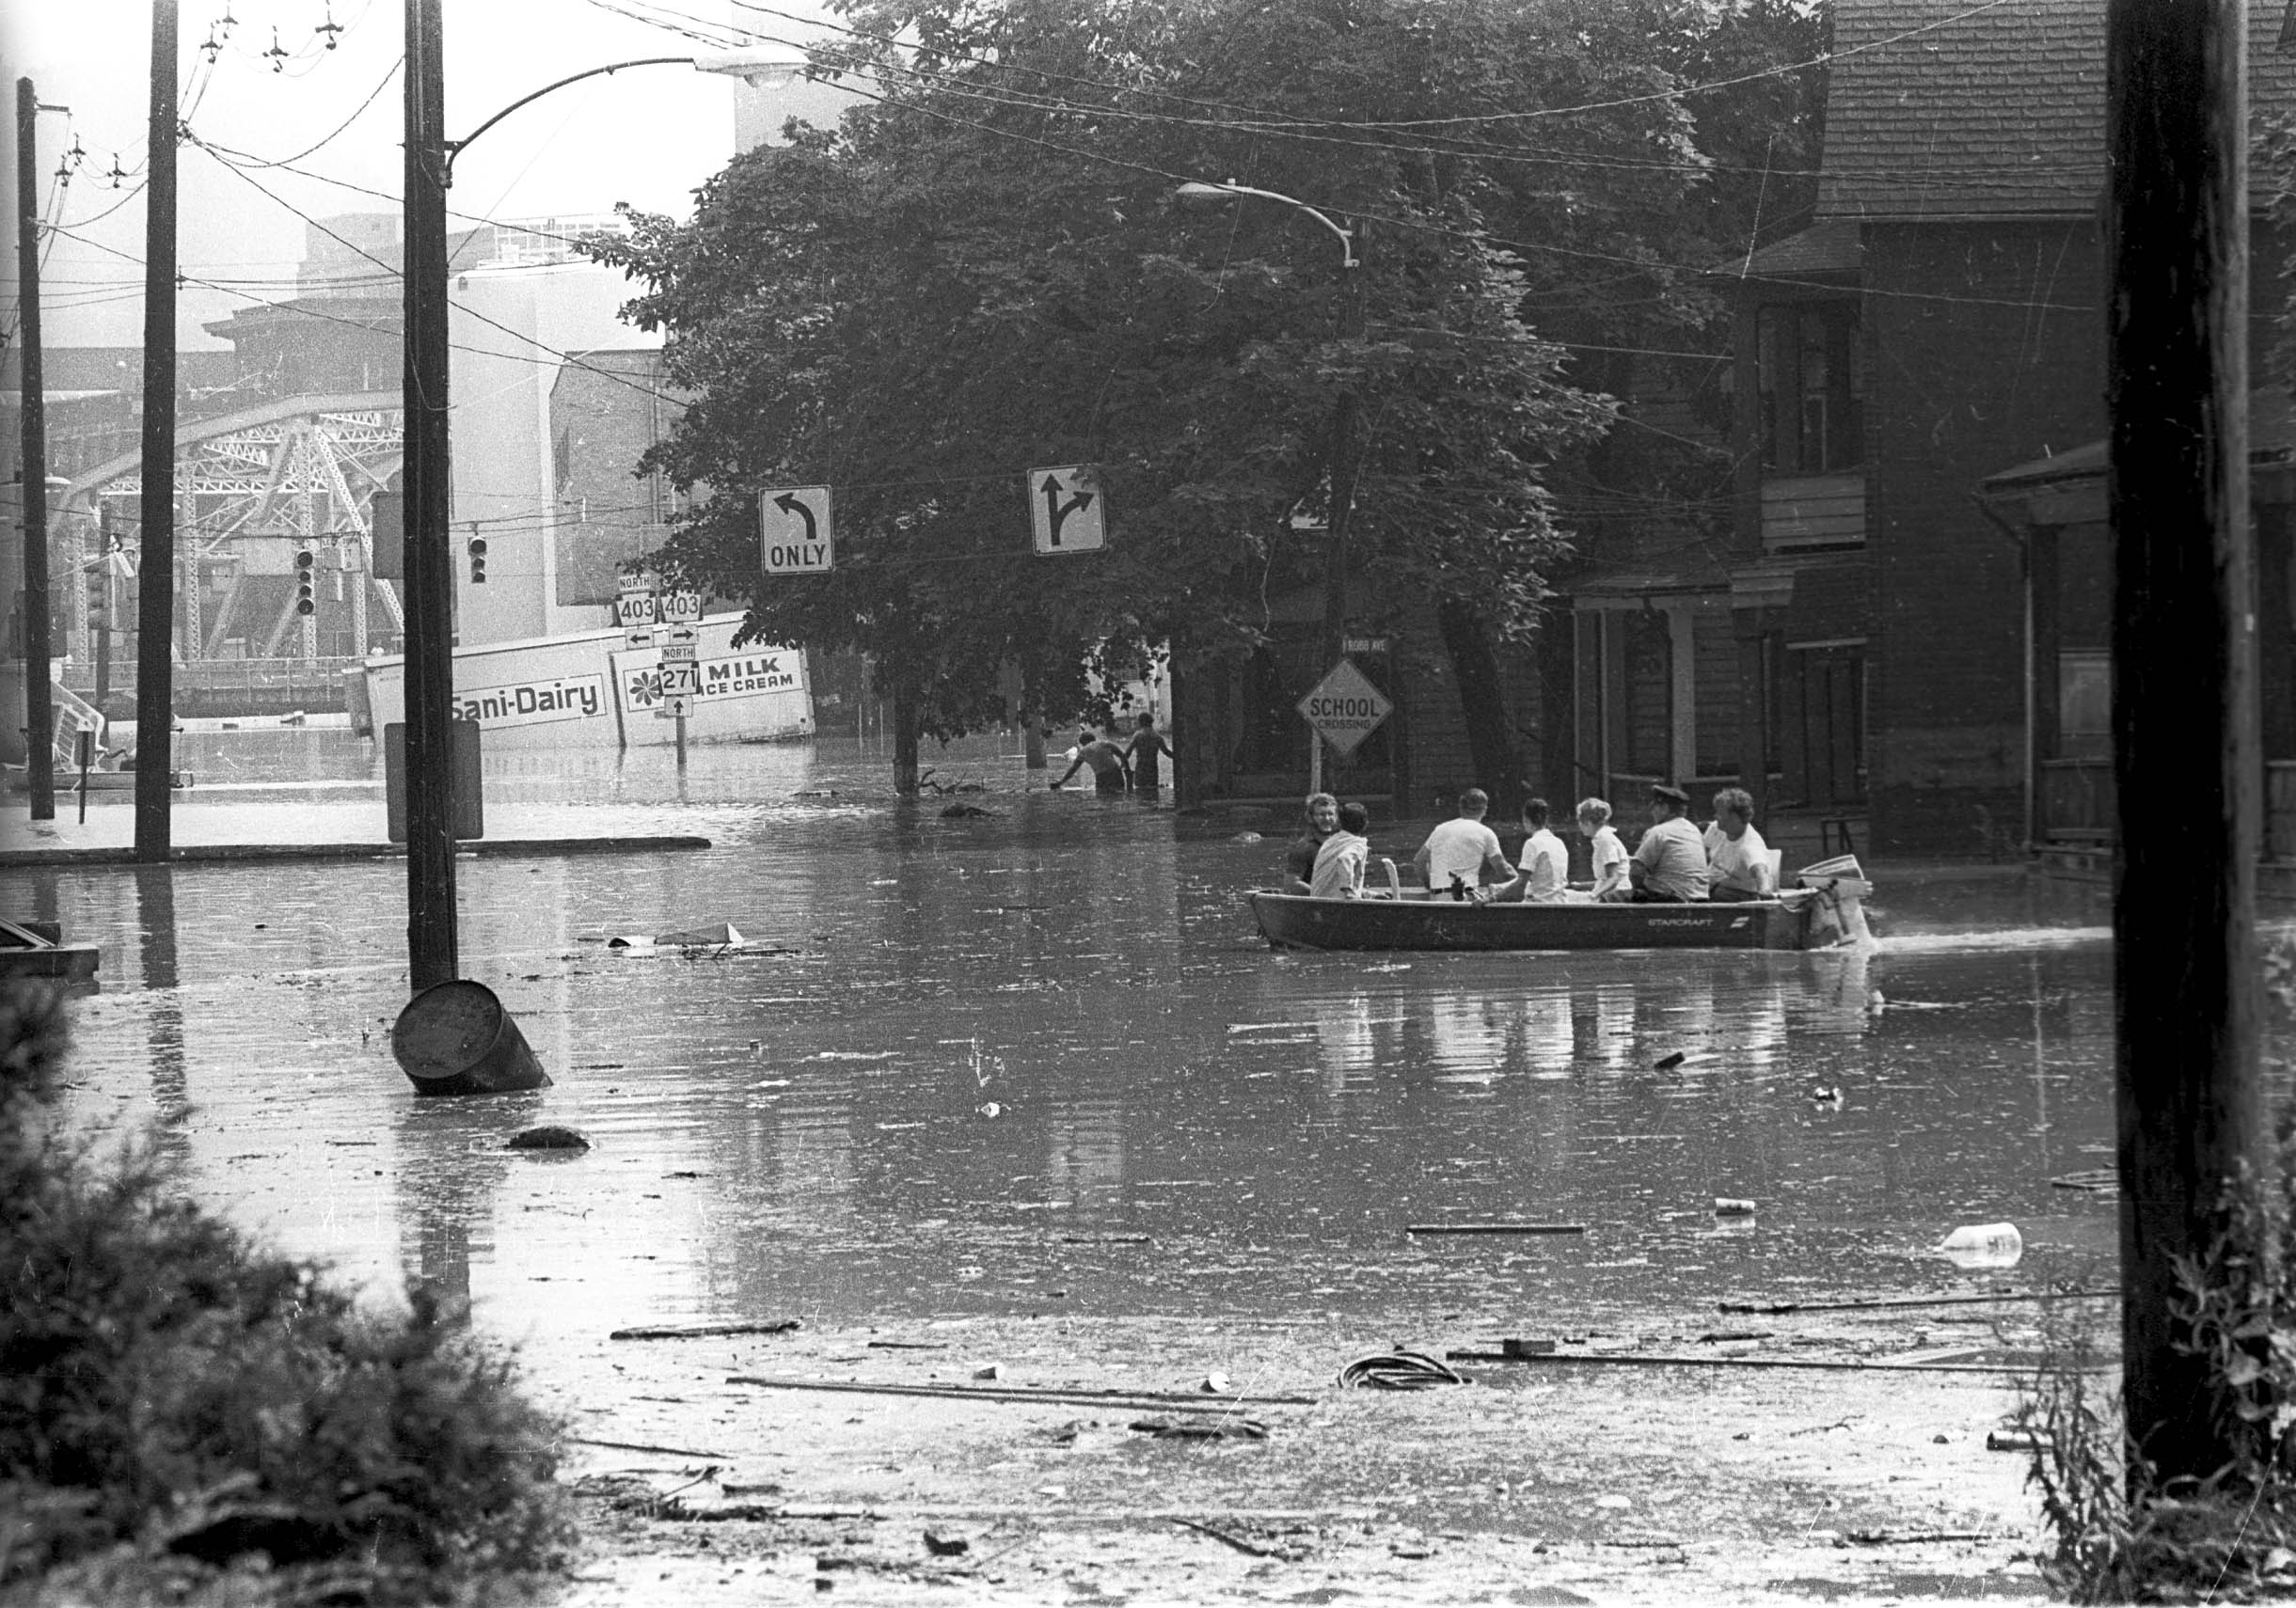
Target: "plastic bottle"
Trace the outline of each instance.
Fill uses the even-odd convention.
[[[2015,1224],[2003,1222],[1960,1226],[1947,1236],[1939,1247],[1940,1253],[1963,1269],[1989,1269],[2013,1267],[2020,1260],[2024,1247],[2021,1236]]]

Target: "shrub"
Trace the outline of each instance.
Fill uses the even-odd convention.
[[[418,1285],[403,1314],[364,1311],[311,1265],[267,1252],[218,1219],[171,1195],[169,1170],[142,1151],[105,1165],[54,1133],[48,1102],[64,1048],[61,1004],[52,990],[15,984],[0,994],[0,1588],[123,1548],[220,1565],[249,1554],[325,1571],[339,1597],[347,1568],[365,1600],[428,1600],[457,1580],[544,1564],[562,1525],[551,1475],[553,1426],[518,1395],[511,1367],[476,1344],[463,1317]]]

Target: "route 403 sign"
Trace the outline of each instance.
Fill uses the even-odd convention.
[[[1392,702],[1348,659],[1342,658],[1297,706],[1304,717],[1342,757],[1351,753],[1383,722],[1392,709]]]

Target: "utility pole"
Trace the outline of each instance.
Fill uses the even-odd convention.
[[[2238,1429],[2218,1401],[2211,1359],[2179,1349],[2177,1259],[2205,1255],[2234,1229],[2225,1194],[2252,1153],[2257,1129],[2258,981],[2254,919],[2261,793],[2247,451],[2248,219],[2245,20],[2242,0],[2110,0],[2107,10],[2108,493],[2115,579],[2113,629],[2114,779],[2123,835],[2114,916],[2118,1149],[2126,1431],[2152,1470],[2130,1469],[2130,1497],[2142,1501],[2179,1476],[2206,1476],[2232,1458]],[[2176,809],[2160,809],[2164,786],[2177,794]]]
[[[408,947],[410,985],[416,993],[458,976],[456,887],[451,806],[452,671],[449,371],[445,191],[449,166],[443,116],[441,0],[405,0],[404,270],[404,560],[405,596],[404,707],[408,867]]]
[[[39,174],[36,139],[37,96],[33,80],[25,76],[17,85],[17,182],[19,223],[21,380],[21,514],[23,522],[27,765],[31,820],[52,820],[55,812],[54,783],[54,717],[42,353],[40,309]]]
[[[137,734],[134,859],[140,863],[166,862],[171,853],[170,780],[173,768],[172,663],[175,561],[174,503],[177,234],[176,220],[178,31],[176,0],[153,0],[147,196],[145,311],[142,383],[140,528],[136,707]]]
[[[1360,398],[1356,385],[1343,386],[1335,403],[1329,472],[1330,487],[1322,663],[1313,673],[1318,681],[1344,656],[1348,584],[1348,534],[1359,462]],[[1358,248],[1363,239],[1363,224],[1348,226],[1338,332],[1342,341],[1352,344],[1361,340],[1364,323],[1364,290]],[[1323,791],[1327,785],[1322,764],[1324,738],[1311,728],[1310,792]],[[1333,780],[1342,761],[1334,749]]]

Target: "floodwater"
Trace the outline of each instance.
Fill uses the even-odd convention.
[[[682,776],[664,754],[489,761],[489,835],[703,833],[710,850],[459,863],[463,969],[499,992],[556,1081],[532,1095],[417,1102],[387,1047],[404,993],[403,861],[18,872],[38,908],[103,945],[103,990],[76,1004],[76,1114],[89,1126],[150,1127],[201,1195],[272,1239],[383,1290],[414,1272],[462,1292],[502,1332],[794,1313],[815,1322],[964,1314],[1380,1317],[1409,1312],[1698,1310],[1721,1298],[1935,1292],[1980,1282],[1932,1253],[1956,1224],[2009,1220],[2025,1237],[2018,1282],[2110,1276],[2114,1199],[2051,1181],[2112,1164],[2110,958],[2098,904],[2047,898],[2001,867],[1911,876],[1876,891],[1874,951],[1808,954],[1330,955],[1273,954],[1257,937],[1240,893],[1275,863],[1288,820],[1243,843],[1238,826],[1079,792],[1024,795],[1019,759],[982,749],[940,762],[942,775],[984,780],[985,819],[891,802],[883,755],[831,743],[697,749]],[[380,798],[366,744],[338,733],[198,736],[178,838],[380,839]],[[726,920],[757,947],[725,954],[613,952],[602,939]],[[578,1158],[503,1153],[509,1134],[541,1121],[576,1127],[595,1147]],[[1409,1225],[1478,1220],[1584,1224],[1583,1235],[1414,1237]],[[1418,832],[1386,828],[1374,849],[1406,859]],[[1716,1197],[1753,1200],[1752,1219],[1717,1219]]]

